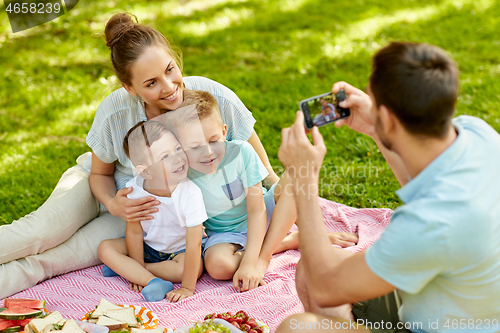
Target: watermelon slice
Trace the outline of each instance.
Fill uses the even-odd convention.
[[[36,317],[42,314],[43,310],[38,310],[22,306],[17,306],[17,305],[0,312],[0,319],[13,320],[21,320]]]
[[[0,319],[0,330],[5,330],[3,329],[15,326],[19,326],[15,324],[15,321],[10,320],[6,320]]]
[[[20,326],[17,326],[13,327],[9,327],[0,331],[0,333],[14,333],[22,331],[24,329]]]
[[[43,309],[45,306],[45,302],[44,300],[32,299],[22,299],[10,298],[6,298],[4,301],[4,305],[6,308],[10,308],[13,306],[22,306],[34,309]]]

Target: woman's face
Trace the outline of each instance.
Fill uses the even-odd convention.
[[[144,101],[148,105],[162,109],[174,110],[178,108],[183,101],[183,80],[181,72],[173,58],[160,46],[152,46],[145,49],[142,55],[130,66],[131,76],[131,86],[123,85],[134,96],[139,95]]]

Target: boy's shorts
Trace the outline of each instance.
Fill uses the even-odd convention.
[[[411,333],[411,331],[405,328],[405,323],[400,321],[398,314],[399,309],[401,305],[401,301],[396,291],[380,297],[370,300],[353,304],[352,311],[355,318],[359,323],[364,325],[374,333]]]
[[[156,250],[151,247],[144,242],[143,241],[144,262],[147,263],[156,263],[164,261],[171,260],[176,256],[181,253],[185,252],[186,250],[185,248],[173,253],[164,253]]]
[[[242,247],[237,251],[241,251],[246,248],[247,236],[247,230],[240,232],[223,232],[219,233],[206,230],[208,238],[203,248],[202,256],[204,256],[205,251],[210,247],[217,244],[223,243],[227,243],[236,244]],[[274,183],[269,190],[263,187],[264,203],[265,203],[267,219],[267,225],[266,230],[270,223],[271,217],[274,210],[276,204],[274,198],[274,193],[277,183]]]

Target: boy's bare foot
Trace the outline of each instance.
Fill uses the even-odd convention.
[[[333,246],[334,245],[338,245],[344,247],[354,246],[358,243],[359,237],[356,233],[328,233],[328,236]],[[286,236],[274,252],[274,254],[286,251],[288,250],[299,249],[299,232],[295,231]]]
[[[358,242],[359,238],[358,234],[354,233],[328,233],[328,236],[332,244],[332,245],[336,245],[340,246],[344,248],[345,247],[355,246]]]
[[[298,231],[295,231],[286,236],[276,249],[273,254],[280,253],[289,250],[298,249],[299,247],[299,235]]]

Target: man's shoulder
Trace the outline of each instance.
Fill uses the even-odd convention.
[[[459,129],[463,129],[468,132],[471,132],[483,139],[485,139],[489,142],[500,146],[500,134],[489,124],[484,120],[480,118],[466,115],[462,115],[453,119],[452,124]]]

